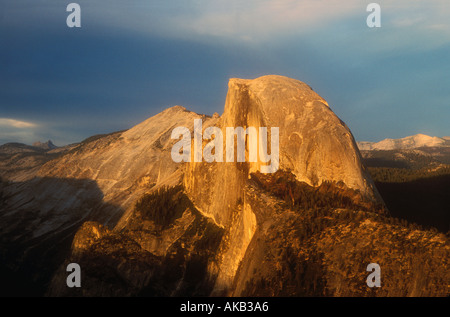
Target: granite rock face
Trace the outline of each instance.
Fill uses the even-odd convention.
[[[326,181],[333,182],[341,182],[348,187],[360,191],[366,198],[382,202],[374,185],[361,162],[361,157],[355,141],[348,127],[335,115],[326,102],[306,84],[297,80],[281,76],[270,75],[251,80],[239,79],[230,79],[224,112],[216,124],[220,127],[225,140],[227,127],[254,127],[279,128],[279,169],[293,172],[297,180],[316,187]],[[253,207],[246,199],[246,185],[251,174],[260,170],[261,166],[268,165],[259,159],[255,162],[249,162],[249,142],[246,142],[246,162],[223,162],[218,163],[192,162],[187,165],[184,180],[185,188],[197,208],[213,218],[220,225],[228,229],[228,240],[224,240],[223,259],[215,290],[219,293],[228,288],[234,277],[239,264],[243,258],[257,227],[257,223]]]
[[[379,196],[361,161],[361,156],[351,133],[347,126],[332,111],[325,100],[318,95],[307,84],[286,77],[270,75],[251,80],[233,79],[229,80],[229,88],[224,111],[216,125],[220,127],[225,140],[226,127],[256,127],[279,128],[279,169],[291,171],[299,180],[316,187],[325,181],[342,182],[350,188],[361,191],[362,194],[377,201]],[[246,163],[233,162],[221,163],[190,163],[185,174],[185,185],[203,211],[211,215],[220,224],[226,225],[229,217],[225,210],[236,201],[243,198],[242,186],[250,173],[258,171],[266,162],[248,162],[248,141],[246,147]],[[227,191],[222,190],[224,183],[220,180],[226,180]],[[204,129],[210,125],[204,124]]]
[[[24,277],[24,279],[48,279],[48,269],[57,263],[64,252],[59,252],[70,246],[75,233],[84,221],[96,221],[112,229],[121,221],[125,223],[136,202],[144,193],[162,186],[172,186],[180,182],[182,165],[171,161],[170,150],[175,141],[170,138],[172,129],[177,125],[192,126],[194,119],[205,117],[191,112],[180,106],[176,106],[166,110],[126,131],[91,137],[78,144],[68,147],[66,151],[55,153],[33,147],[16,144],[5,145],[0,148],[0,230],[1,234],[0,241],[1,248],[0,257],[11,270],[16,271],[32,272],[40,276]],[[40,268],[35,258],[48,259]],[[26,254],[29,259],[24,259],[22,254]],[[41,250],[35,253],[29,250]],[[31,270],[28,265],[34,266]]]
[[[371,197],[375,197],[373,186],[361,163],[361,157],[352,134],[346,125],[333,112],[326,101],[316,93],[306,84],[300,81],[280,76],[266,76],[251,80],[231,79],[229,85],[229,97],[223,118],[225,126],[234,125],[279,127],[280,133],[280,169],[293,171],[298,180],[316,186],[325,181],[341,181],[351,188],[358,189],[364,194]],[[233,96],[246,96],[248,104],[243,104],[234,100]]]

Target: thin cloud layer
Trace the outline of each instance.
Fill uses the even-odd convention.
[[[365,23],[368,13],[366,9],[370,1],[352,0],[252,0],[199,0],[186,2],[181,0],[168,1],[160,0],[137,0],[130,2],[115,0],[106,2],[98,0],[78,0],[82,11],[82,26],[90,29],[100,26],[154,35],[178,37],[217,37],[255,42],[268,41],[285,34],[302,34],[314,32],[318,28],[332,28],[334,24],[350,19],[361,20],[361,28],[366,27]],[[450,7],[447,0],[396,0],[372,1],[381,4],[383,26],[393,28],[412,27],[443,31],[448,35],[450,28]],[[39,27],[56,22],[64,26],[66,14],[65,4],[55,0],[46,1],[32,0],[19,0],[9,3],[0,1],[4,8],[1,23],[8,25],[33,25]]]
[[[34,128],[38,126],[37,124],[30,122],[6,118],[0,118],[0,128]]]
[[[36,124],[31,122],[7,118],[0,118],[0,145],[4,143],[10,142],[12,141],[26,143],[33,139],[35,136],[36,129],[40,126]]]
[[[286,33],[305,33],[315,27],[327,25],[338,19],[342,19],[354,14],[363,8],[360,1],[354,0],[343,2],[338,0],[324,1],[298,1],[294,0],[276,1],[258,1],[221,0],[213,2],[205,1],[198,1],[194,10],[196,14],[184,15],[170,18],[169,24],[178,30],[192,34],[214,36],[254,41],[256,42],[269,40],[275,36]]]
[[[167,5],[160,1],[153,1],[145,3],[136,1],[124,8],[117,4],[107,9],[113,11],[107,14],[100,11],[95,11],[99,23],[103,23],[113,27],[121,27],[139,32],[179,38],[201,39],[222,38],[233,41],[240,41],[252,43],[260,43],[276,40],[281,36],[285,38],[307,34],[312,34],[321,29],[329,29],[331,34],[336,26],[349,20],[360,21],[353,26],[363,31],[367,28],[366,19],[369,13],[365,10],[369,2],[358,0],[252,0],[245,1],[234,0],[199,0],[191,2],[174,1]],[[407,28],[421,31],[420,38],[427,43],[440,45],[450,42],[449,32],[450,28],[450,7],[447,1],[435,0],[428,1],[420,0],[402,0],[392,1],[374,1],[381,5],[382,13],[382,27],[388,28],[394,32]],[[114,10],[122,8],[120,13],[114,14]],[[417,38],[410,37],[409,42],[415,42]]]

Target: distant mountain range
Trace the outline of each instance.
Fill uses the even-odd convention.
[[[34,173],[43,165],[47,162],[58,157],[79,145],[80,144],[73,144],[59,147],[53,144],[54,143],[50,140],[44,143],[40,142],[36,142],[32,145],[28,145],[21,143],[7,143],[0,146],[0,177],[4,179],[14,178],[16,180],[28,179],[28,177],[34,177]]]
[[[421,168],[434,168],[443,164],[450,164],[450,136],[442,137],[430,136],[422,134],[415,135],[397,139],[386,139],[379,142],[356,142],[359,148],[363,158],[364,164],[369,167],[390,167],[420,169]]]
[[[393,216],[415,223],[436,228],[442,232],[450,231],[450,215],[449,211],[450,199],[449,191],[450,185],[450,137],[440,137],[418,134],[398,139],[386,139],[379,142],[358,142],[364,164],[368,169],[386,205]]]
[[[360,150],[393,150],[414,149],[424,147],[450,147],[450,136],[442,137],[430,136],[422,134],[417,134],[415,135],[406,137],[398,139],[392,139],[388,138],[378,142],[366,142],[368,141],[356,142]]]

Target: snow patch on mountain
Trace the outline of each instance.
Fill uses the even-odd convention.
[[[357,142],[358,146],[360,150],[393,150],[412,149],[424,147],[443,147],[450,146],[450,137],[442,137],[430,136],[422,134],[418,134],[406,137],[398,139],[392,139],[388,138],[378,142],[369,142],[365,141]]]

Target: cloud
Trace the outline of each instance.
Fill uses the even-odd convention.
[[[313,34],[318,29],[328,29],[331,33],[339,30],[338,24],[346,23],[350,20],[358,21],[354,27],[364,29],[367,15],[366,7],[371,1],[351,0],[216,0],[197,0],[193,1],[175,0],[171,1],[159,0],[137,0],[130,2],[111,0],[106,3],[99,0],[79,0],[82,12],[82,29],[88,31],[122,30],[126,32],[155,36],[207,41],[214,38],[253,43],[263,43],[275,40],[281,36],[297,36],[303,34]],[[410,0],[378,0],[382,11],[382,27],[393,30],[415,28],[440,34],[427,41],[450,42],[448,34],[450,10],[447,0],[432,0],[428,1]],[[30,0],[24,0],[5,3],[3,24],[26,27],[43,27],[47,25],[56,30],[68,31],[65,25],[65,4],[55,0],[44,1]],[[410,37],[410,41],[414,41],[415,37]]]
[[[80,0],[85,20],[84,25],[93,29],[116,30],[144,35],[203,42],[224,43],[233,43],[262,46],[272,43],[300,41],[306,36],[322,36],[324,32],[329,33],[331,37],[347,37],[356,34],[366,34],[370,30],[365,23],[369,13],[365,10],[370,1],[352,0],[226,0],[199,0],[187,2],[183,0],[165,1],[161,0],[147,1],[139,0],[125,5],[122,1],[115,0],[109,1],[107,6],[92,0],[88,1]],[[410,0],[378,0],[381,10],[383,37],[376,41],[374,49],[384,51],[417,48],[428,50],[450,43],[450,7],[447,0],[432,0],[428,1]]]
[[[313,28],[328,25],[335,20],[347,17],[360,11],[365,15],[365,6],[358,0],[348,0],[344,3],[339,0],[330,0],[326,1],[320,0],[283,0],[279,1],[267,0],[250,0],[246,1],[234,0],[220,0],[216,1],[202,0],[196,2],[190,9],[188,14],[181,12],[171,15],[167,15],[164,22],[167,26],[166,33],[170,35],[203,36],[225,38],[250,42],[260,42],[269,40],[280,34],[296,34],[307,33]]]
[[[0,118],[0,128],[12,128],[10,127],[16,128],[20,128],[18,129],[25,128],[34,128],[39,126],[35,123],[23,121],[19,120],[4,118]]]
[[[35,136],[36,130],[40,125],[34,123],[25,121],[7,118],[0,118],[0,144],[11,142],[31,143]]]
[[[105,9],[112,11],[108,14],[96,12],[99,22],[119,27],[133,29],[139,32],[147,32],[165,36],[194,38],[215,37],[248,42],[261,42],[270,41],[280,36],[314,33],[316,29],[326,28],[333,32],[335,24],[344,23],[350,19],[361,21],[360,29],[366,28],[367,6],[370,2],[355,0],[251,0],[245,1],[237,0],[199,0],[186,3],[185,1],[172,1],[170,5],[157,0],[147,3],[136,1],[131,5],[126,6],[125,10],[113,13],[123,5],[117,4]],[[449,26],[450,7],[447,0],[443,1],[437,0],[425,1],[398,0],[394,2],[386,0],[379,0],[382,12],[383,26],[394,30],[400,28],[417,28],[426,29],[434,25]]]

